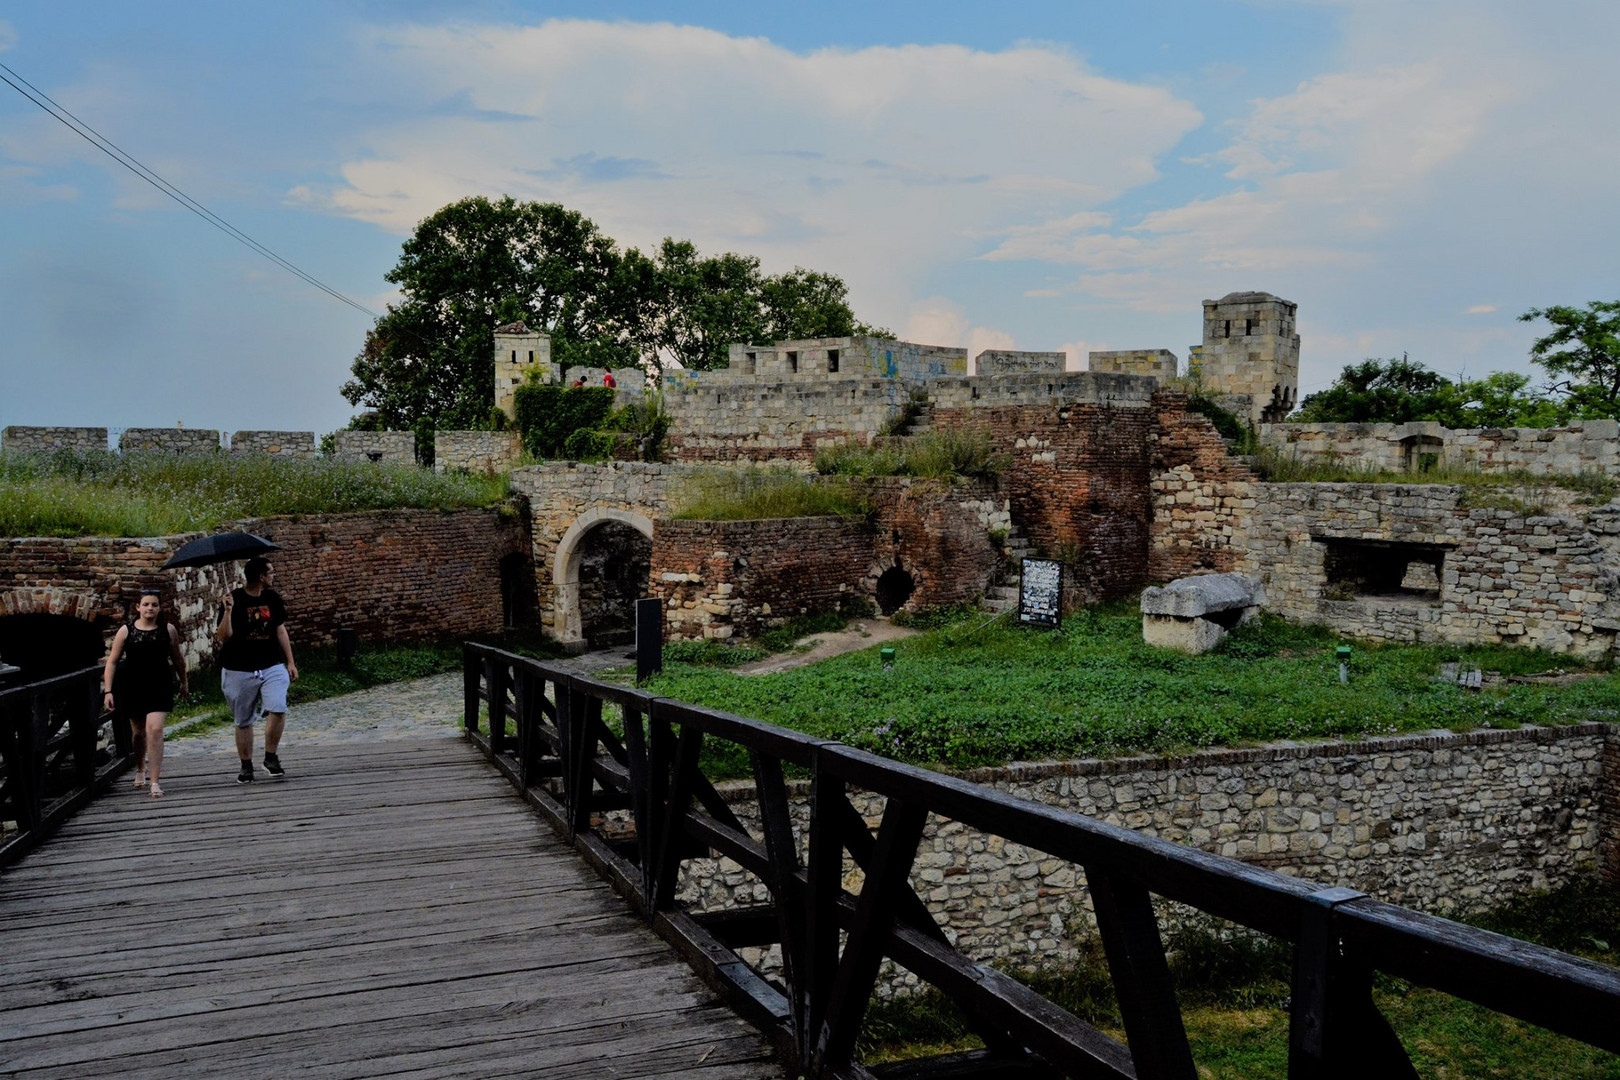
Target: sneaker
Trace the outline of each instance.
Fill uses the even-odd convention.
[[[251,761],[241,761],[241,767],[237,779],[237,784],[247,784],[254,781],[254,773]]]
[[[263,760],[263,764],[266,771],[273,779],[280,779],[285,776],[285,772],[281,764],[277,755],[272,753],[266,753]]]

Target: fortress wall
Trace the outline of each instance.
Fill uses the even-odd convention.
[[[104,427],[71,427],[7,426],[0,435],[0,451],[12,453],[51,453],[62,451],[75,453],[108,451],[108,429]]]
[[[238,431],[231,435],[229,449],[231,453],[255,453],[301,460],[313,460],[316,455],[315,435],[310,431]]]
[[[1433,463],[1494,473],[1522,471],[1539,475],[1593,472],[1620,476],[1620,420],[1590,420],[1558,428],[1505,428],[1451,429],[1430,421],[1401,424],[1266,424],[1258,429],[1261,444],[1287,456],[1306,460],[1333,461],[1349,466],[1393,470],[1422,468],[1422,454],[1432,455]]]
[[[393,464],[412,465],[416,463],[414,433],[407,431],[385,431],[375,432],[340,430],[334,434],[334,461],[364,461],[368,460]]]
[[[1153,455],[1151,486],[1153,507],[1148,572],[1149,581],[1163,582],[1198,573],[1231,571],[1238,566],[1256,503],[1256,479],[1250,471],[1228,455],[1224,441],[1206,417],[1186,411],[1186,395],[1164,390],[1157,395],[1158,423]]]
[[[220,434],[217,430],[173,428],[127,428],[120,434],[119,449],[122,453],[138,452],[147,453],[204,454],[216,453],[221,450]]]
[[[435,453],[434,468],[436,472],[459,471],[489,474],[509,471],[518,463],[523,451],[522,434],[516,431],[470,431],[440,430],[435,432]]]

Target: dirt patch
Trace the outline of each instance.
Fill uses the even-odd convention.
[[[869,617],[853,621],[842,631],[818,633],[802,640],[800,646],[809,645],[808,649],[774,656],[734,668],[735,674],[756,675],[782,671],[804,666],[838,655],[913,636],[920,631],[894,625],[887,618]]]

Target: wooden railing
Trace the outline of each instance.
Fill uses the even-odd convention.
[[[103,669],[100,664],[0,692],[0,823],[6,823],[0,835],[0,868],[14,862],[108,786],[130,761],[132,735],[127,724],[114,723],[111,715],[103,713],[99,687]]]
[[[597,681],[489,647],[465,648],[465,721],[468,735],[655,929],[690,959],[702,977],[773,1037],[789,1065],[813,1077],[1048,1076],[1195,1078],[1195,1069],[1153,906],[1154,896],[1174,900],[1293,945],[1289,1073],[1290,1077],[1415,1077],[1408,1055],[1371,997],[1374,972],[1386,972],[1616,1053],[1620,1051],[1620,972],[1603,965],[1372,899],[1355,891],[1316,885],[796,732]],[[958,953],[911,885],[911,869],[929,817],[948,819],[1082,867],[1127,1036],[1123,1045],[1001,972]],[[857,1035],[885,958],[919,976],[954,1001],[985,1043],[981,1052],[869,1071],[854,1060]],[[767,905],[694,916],[675,901],[683,861],[723,854],[763,882],[773,900]],[[747,829],[699,766],[703,746],[714,739],[741,746],[751,759],[761,826]],[[786,775],[809,780],[807,846],[796,842]],[[769,978],[745,962],[738,948],[779,944],[782,967]],[[875,836],[849,799],[853,790],[884,796],[885,807]],[[846,857],[863,871],[858,894],[844,887]],[[620,737],[604,719],[604,705],[618,706]]]

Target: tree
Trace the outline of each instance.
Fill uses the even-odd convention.
[[[1449,408],[1434,418],[1451,428],[1528,427],[1541,428],[1561,425],[1569,420],[1569,411],[1565,402],[1552,399],[1545,391],[1531,388],[1529,375],[1516,372],[1493,372],[1481,380],[1461,380],[1455,386]]]
[[[478,427],[484,424],[493,401],[493,330],[499,324],[520,318],[566,343],[601,337],[609,284],[620,259],[613,243],[587,218],[562,206],[477,196],[448,205],[420,223],[385,279],[401,287],[402,300],[391,306],[370,331],[341,393],[352,403],[375,409],[386,428],[413,428],[426,419],[441,427]]]
[[[1563,376],[1562,380],[1552,383],[1553,389],[1566,393],[1569,406],[1574,415],[1584,418],[1620,418],[1620,302],[1590,301],[1584,310],[1566,306],[1532,309],[1519,316],[1520,321],[1528,322],[1543,318],[1553,325],[1553,332],[1536,340],[1530,350],[1532,361],[1555,377]]]
[[[1310,423],[1344,423],[1405,422],[1434,418],[1434,414],[1444,407],[1449,384],[1442,376],[1425,368],[1421,363],[1411,362],[1404,356],[1399,359],[1370,358],[1358,364],[1347,365],[1330,389],[1307,396],[1290,421]]]

